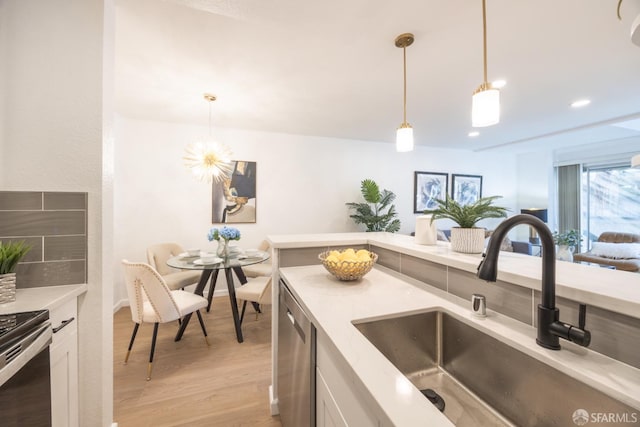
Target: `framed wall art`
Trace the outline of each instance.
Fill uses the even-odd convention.
[[[427,209],[433,209],[437,207],[436,199],[444,200],[448,191],[448,173],[430,172],[414,171],[414,213],[421,213]]]
[[[482,176],[458,174],[452,174],[452,199],[463,206],[475,202],[482,197]]]
[[[213,181],[212,192],[212,223],[256,223],[256,184],[257,180],[256,169],[256,162],[232,160],[232,174],[221,181]]]

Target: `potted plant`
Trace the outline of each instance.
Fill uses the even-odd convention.
[[[557,232],[557,231],[553,233],[553,238],[554,242],[558,247],[556,258],[559,260],[573,262],[573,254],[577,246],[581,243],[582,237],[579,231],[574,229],[570,229],[561,233]]]
[[[16,278],[15,269],[18,263],[31,248],[23,242],[12,242],[4,243],[0,240],[0,304],[15,301]]]
[[[365,224],[368,232],[379,231],[385,231],[394,233],[400,230],[400,221],[396,218],[397,214],[395,207],[392,203],[396,197],[394,193],[385,189],[381,191],[378,186],[373,180],[366,179],[361,182],[361,192],[366,202],[356,203],[345,203],[351,209],[355,209],[356,213],[349,216],[358,224]]]
[[[494,196],[481,198],[472,203],[462,205],[447,195],[445,200],[435,199],[438,205],[435,209],[425,210],[424,213],[431,216],[431,223],[437,219],[449,219],[455,222],[459,226],[451,228],[451,247],[453,251],[464,253],[481,253],[484,247],[485,233],[485,228],[476,227],[476,223],[482,219],[495,218],[505,218],[508,210],[504,207],[496,206],[492,203],[502,196]]]

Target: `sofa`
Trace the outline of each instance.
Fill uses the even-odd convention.
[[[640,271],[640,235],[631,233],[603,232],[593,244],[590,251],[579,253],[573,255],[574,262],[587,262],[614,267],[619,270],[634,272]]]

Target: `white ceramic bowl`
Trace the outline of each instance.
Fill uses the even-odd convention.
[[[198,256],[200,253],[200,249],[187,249],[187,254],[192,257]]]
[[[219,259],[215,254],[206,254],[208,255],[201,256],[200,259],[201,260],[203,264],[211,264],[216,262],[220,260]]]
[[[261,251],[256,249],[247,249],[246,251],[245,249],[245,254],[249,257],[255,257],[261,254]]]

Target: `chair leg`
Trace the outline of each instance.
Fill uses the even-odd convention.
[[[148,382],[151,378],[152,366],[155,348],[156,342],[159,323],[155,322],[157,323],[154,323],[154,327],[152,340],[148,367],[147,374],[147,380]]]
[[[199,310],[197,310],[196,313],[202,330],[204,335],[207,346],[210,346],[210,344],[208,340],[208,336],[203,319],[201,314]]]
[[[246,299],[244,302],[243,300],[243,304],[240,317],[240,323],[241,325],[244,317],[244,316],[246,308],[247,303]]]
[[[128,362],[128,359],[133,346],[136,335],[139,327],[139,323],[135,323],[133,331],[128,348],[125,358],[124,362],[125,366]]]
[[[255,314],[255,319],[257,322],[258,318],[258,314],[261,313],[260,305],[256,302],[252,302],[253,308],[254,306]]]

